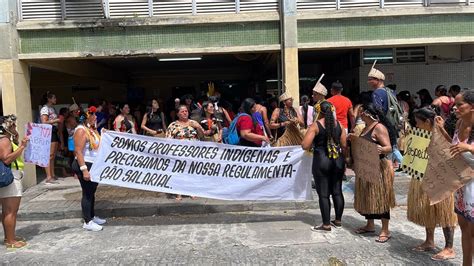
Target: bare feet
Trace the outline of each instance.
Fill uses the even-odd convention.
[[[449,248],[445,248],[437,254],[431,257],[432,260],[439,261],[445,261],[450,259],[454,259],[455,257],[455,253],[453,249]]]
[[[181,195],[176,195],[176,199],[175,197],[176,201],[181,201],[183,199]]]

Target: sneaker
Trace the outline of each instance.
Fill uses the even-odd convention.
[[[90,231],[95,231],[93,232],[99,231],[103,229],[103,227],[97,224],[93,221],[89,221],[88,223],[84,223],[83,225],[83,229]]]
[[[104,219],[99,218],[101,217],[95,216],[94,217],[92,221],[98,225],[101,225],[106,223],[106,220]]]

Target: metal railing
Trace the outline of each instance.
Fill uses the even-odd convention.
[[[69,20],[103,18],[147,17],[168,16],[175,16],[255,12],[274,12],[278,11],[280,0],[18,0],[19,4],[19,12],[20,20]],[[469,5],[472,0],[297,0],[297,11],[314,10],[359,8],[378,8],[391,7],[426,6],[446,4]]]

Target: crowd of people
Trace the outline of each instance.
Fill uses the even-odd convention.
[[[196,102],[191,94],[175,99],[171,108],[163,108],[163,102],[153,98],[146,110],[126,103],[114,104],[104,101],[92,103],[86,110],[76,103],[55,113],[56,96],[49,92],[45,93],[40,114],[40,122],[52,125],[50,166],[45,167],[46,184],[55,184],[54,161],[58,152],[70,158],[71,171],[78,177],[82,190],[83,229],[95,231],[101,230],[106,221],[94,215],[94,206],[97,183],[91,182],[89,171],[100,143],[100,133],[109,130],[172,139],[226,143],[226,129],[236,127],[239,139],[237,145],[253,147],[299,145],[313,153],[312,171],[319,200],[322,224],[310,229],[317,232],[329,232],[343,225],[344,198],[342,188],[346,168],[351,166],[351,142],[356,138],[362,138],[377,145],[381,172],[379,182],[369,182],[362,177],[356,175],[354,207],[367,221],[366,225],[356,230],[357,234],[375,233],[375,220],[381,220],[382,227],[375,241],[381,243],[389,241],[392,237],[389,227],[390,211],[395,205],[394,180],[396,171],[400,171],[409,126],[431,131],[437,126],[452,144],[452,155],[463,154],[467,161],[473,157],[474,90],[461,88],[455,84],[449,88],[441,85],[434,89],[435,100],[426,88],[417,92],[419,102],[406,90],[398,92],[395,85],[385,86],[385,75],[373,67],[368,75],[368,85],[372,90],[360,93],[354,101],[342,95],[344,88],[340,81],[332,82],[329,92],[319,79],[312,91],[312,97],[301,95],[300,106],[294,107],[293,96],[287,91],[277,98],[270,98],[265,101],[258,98],[247,98],[242,101],[239,108],[234,110],[230,104],[222,100],[218,92],[210,93]],[[474,237],[473,215],[474,185],[472,181],[459,190],[451,197],[430,207],[428,197],[420,187],[423,180],[413,177],[409,189],[407,218],[411,221],[426,228],[426,240],[412,249],[422,252],[434,250],[434,233],[437,226],[443,229],[446,244],[443,250],[431,257],[434,261],[454,258],[453,240],[456,224],[460,225],[462,237],[463,259],[465,265],[471,265]],[[20,248],[26,244],[25,240],[15,236],[14,230],[22,189],[20,180],[23,166],[21,155],[28,142],[28,136],[19,141],[14,116],[2,117],[0,132],[0,160],[14,171],[15,181],[10,186],[0,188],[0,196],[3,208],[2,219],[5,231],[5,244],[11,248]],[[331,197],[334,205],[335,219],[331,220]],[[178,200],[182,200],[182,195],[173,195]]]

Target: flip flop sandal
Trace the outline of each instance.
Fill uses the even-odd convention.
[[[330,222],[332,226],[340,228],[338,227],[342,227],[342,222],[334,220],[333,220]]]
[[[331,227],[325,227],[322,225],[320,226],[313,226],[311,227],[311,231],[316,232],[330,232],[332,230]]]
[[[359,234],[363,235],[361,234],[375,233],[375,230],[368,230],[364,228],[359,228],[353,232],[357,233],[355,234]]]
[[[16,241],[26,242],[26,239],[20,236],[16,236],[15,238],[15,242]],[[4,239],[4,243],[5,245],[7,240],[5,239]]]
[[[390,234],[389,236],[379,236],[375,241],[378,243],[384,243],[388,242],[391,238]],[[383,239],[385,240],[380,240]]]
[[[27,243],[23,241],[16,241],[16,242],[9,244],[5,243],[6,248],[9,250],[14,250],[23,248],[27,246]],[[19,244],[21,245],[18,245]]]
[[[437,255],[431,256],[431,259],[434,261],[446,261],[452,259],[456,258],[455,257],[455,255],[449,256],[444,256],[436,254]]]

